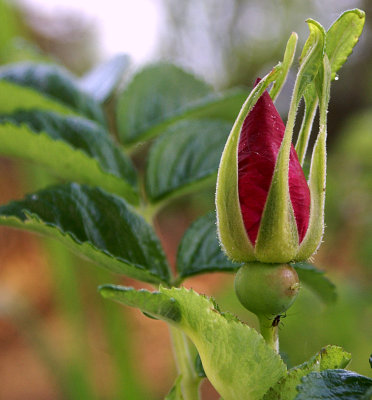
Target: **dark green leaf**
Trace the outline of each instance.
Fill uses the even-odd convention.
[[[336,74],[348,58],[357,42],[362,32],[365,20],[365,13],[361,10],[356,9],[352,10],[349,10],[343,13],[332,25],[327,32],[326,51],[331,65],[332,79],[335,79]]]
[[[317,372],[329,369],[341,368],[345,368],[351,360],[351,355],[343,350],[342,348],[335,346],[328,346],[324,348],[317,354],[308,361],[289,370],[286,376],[279,380],[264,396],[263,400],[293,400],[297,393],[297,388],[300,383],[302,378],[310,373],[315,371]]]
[[[198,274],[212,272],[234,272],[242,265],[234,263],[228,259],[221,249],[217,236],[216,223],[216,217],[215,212],[211,212],[206,215],[196,220],[186,232],[179,246],[177,257],[177,269],[181,279]]]
[[[120,137],[124,143],[133,144],[151,138],[162,132],[169,124],[186,117],[201,118],[216,118],[233,121],[249,92],[242,90],[234,90],[218,96],[207,84],[173,65],[165,64],[158,64],[146,68],[137,74],[120,97],[117,108],[117,121]]]
[[[334,370],[327,370],[320,372],[313,372],[303,378],[302,383],[298,388],[299,393],[294,400],[324,399],[325,400],[333,399],[342,400],[355,400],[362,399],[366,393],[372,386],[372,379],[363,376],[351,371],[336,369]]]
[[[92,121],[78,117],[66,117],[50,112],[36,111],[20,111],[11,115],[0,116],[0,155],[20,157],[48,167],[50,171],[65,179],[102,187],[106,190],[120,195],[135,205],[138,201],[136,173],[129,158],[115,144],[104,129]]]
[[[184,108],[191,103],[195,102],[211,93],[212,89],[203,82],[199,80],[192,75],[173,65],[167,64],[157,64],[145,68],[136,75],[125,90],[121,95],[117,107],[117,122],[120,136],[125,143],[135,142],[140,140],[149,135],[145,132],[170,118],[183,112]]]
[[[81,89],[87,93],[96,100],[101,103],[107,100],[115,89],[129,65],[129,56],[125,54],[119,54],[90,71],[80,79],[79,86],[80,84]]]
[[[60,240],[79,254],[93,261],[111,271],[129,276],[144,281],[157,283],[168,282],[170,273],[164,254],[159,241],[152,229],[141,216],[137,215],[125,201],[117,196],[111,195],[98,188],[93,188],[73,183],[49,188],[28,196],[19,201],[15,201],[0,207],[0,224],[42,233]]]
[[[316,268],[314,265],[303,262],[292,264],[292,265],[296,270],[300,279],[300,281],[310,288],[321,300],[327,304],[330,304],[335,302],[337,298],[337,294],[335,285],[325,276],[325,272]]]
[[[149,292],[148,290],[142,289],[138,291],[131,287],[127,287],[115,285],[103,285],[99,287],[100,294],[104,297],[128,306],[140,308],[138,309],[154,318],[160,318],[167,321],[178,322],[182,319],[180,308],[176,300],[173,298],[159,292]]]
[[[35,90],[46,97],[47,99],[55,101],[77,113],[83,114],[87,118],[92,119],[105,125],[105,119],[100,104],[93,99],[81,91],[74,76],[61,67],[51,64],[43,64],[27,62],[10,64],[0,68],[0,79],[26,88]],[[0,103],[0,112],[10,112],[16,110],[9,110],[9,106],[5,106],[5,111]],[[31,108],[27,103],[23,107],[21,102],[16,109],[28,109]],[[21,91],[15,91],[16,95],[20,95]],[[7,101],[2,97],[1,102]],[[11,96],[15,94],[9,93]]]
[[[169,127],[164,135],[160,136],[151,149],[146,172],[146,192],[153,203],[168,197],[194,190],[196,184],[205,184],[207,180],[214,184],[219,163],[223,149],[231,127],[227,122],[215,120],[184,120]]]

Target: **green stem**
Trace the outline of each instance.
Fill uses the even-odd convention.
[[[182,332],[175,328],[170,326],[170,334],[172,339],[174,356],[176,361],[178,372],[182,377],[181,382],[182,393],[185,400],[199,400],[199,389],[200,379],[195,370],[190,343],[187,338]]]
[[[261,335],[262,335],[266,342],[270,347],[272,347],[275,352],[279,353],[279,341],[278,326],[273,326],[273,325],[272,321],[268,320],[266,316],[261,315],[257,315],[259,322]]]

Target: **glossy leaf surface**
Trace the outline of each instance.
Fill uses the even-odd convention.
[[[98,66],[86,74],[80,79],[79,84],[80,88],[87,93],[97,101],[101,103],[105,102],[110,96],[120,81],[124,73],[129,66],[130,61],[128,55],[124,54],[118,54],[106,62]]]
[[[299,393],[295,398],[295,400],[305,400],[312,399],[327,400],[331,399],[344,400],[358,400],[366,399],[365,395],[372,386],[372,379],[358,374],[354,372],[340,369],[331,369],[320,372],[313,372],[303,378],[302,383],[298,388]]]
[[[343,350],[342,348],[335,346],[328,346],[324,348],[307,362],[288,371],[287,375],[278,381],[266,394],[262,400],[293,400],[297,393],[297,388],[300,383],[302,378],[312,372],[317,370],[317,372],[336,368],[345,368],[351,360],[351,355]]]
[[[106,190],[120,195],[132,203],[138,202],[138,195],[136,189],[137,183],[136,172],[130,160],[113,141],[104,129],[92,121],[78,117],[64,116],[49,112],[34,110],[36,111],[22,111],[9,115],[0,116],[0,154],[8,156],[14,156],[29,160],[47,167],[51,172],[64,179],[99,186]]]
[[[206,184],[210,182],[214,184],[221,154],[229,132],[232,125],[224,121],[202,119],[204,120],[184,120],[169,127],[164,135],[158,138],[150,151],[146,173],[146,192],[153,203],[168,197],[192,191],[197,184]]]
[[[123,274],[136,279],[154,283],[167,282],[170,275],[167,263],[159,241],[153,230],[141,216],[137,215],[123,199],[109,194],[100,189],[79,185],[75,183],[51,187],[27,196],[23,200],[15,201],[0,207],[0,224],[16,227],[45,234],[61,241],[74,251],[113,272]]]
[[[173,65],[165,64],[158,64],[145,68],[136,75],[120,96],[116,111],[119,134],[124,143],[133,144],[153,137],[160,133],[170,124],[184,118],[217,118],[232,121],[239,110],[242,103],[247,96],[247,92],[243,90],[237,90],[218,95],[204,82],[190,74]]]
[[[216,217],[215,212],[211,212],[196,220],[189,228],[186,232],[180,244],[177,255],[177,270],[181,279],[198,274],[214,272],[235,272],[242,265],[234,263],[228,259],[221,249],[218,240],[217,236]]]
[[[192,291],[181,288],[166,289],[161,287],[159,291],[170,299],[175,300],[179,307],[181,319],[177,321],[166,318],[160,313],[154,316],[165,320],[186,333],[195,345],[200,355],[207,377],[225,400],[245,399],[246,400],[261,399],[265,392],[276,382],[285,375],[286,369],[284,364],[280,358],[265,342],[261,335],[257,331],[238,321],[236,317],[230,314],[220,313],[213,301]],[[104,296],[123,303],[129,306],[132,298],[131,294],[126,298],[126,288],[114,287],[110,285],[104,285],[100,289]],[[137,307],[146,312],[146,299],[149,295],[145,292],[142,299],[137,299]],[[159,296],[159,305],[163,300]]]
[[[51,64],[42,64],[27,62],[24,63],[10,64],[0,68],[0,80],[4,80],[20,86],[38,91],[47,98],[61,104],[63,106],[71,109],[75,112],[81,114],[104,125],[105,119],[101,107],[95,100],[84,93],[80,90],[74,76],[61,67]]]

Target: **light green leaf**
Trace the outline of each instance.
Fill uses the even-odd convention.
[[[307,362],[288,371],[287,375],[278,381],[266,394],[263,398],[263,400],[293,400],[297,393],[296,387],[301,383],[301,379],[310,373],[315,371],[319,372],[327,369],[344,368],[347,366],[351,359],[351,355],[343,350],[342,348],[335,346],[327,346]]]
[[[60,105],[63,110],[69,109],[73,112],[81,114],[88,118],[105,125],[105,119],[99,103],[81,91],[78,86],[75,77],[66,70],[56,65],[27,62],[22,63],[10,64],[0,68],[0,82],[5,81],[30,90],[15,90],[13,94],[13,85],[7,85],[9,96],[20,96],[23,92],[27,94],[27,99],[33,102],[34,97],[30,94],[36,91],[47,99]],[[9,110],[9,105],[2,105],[6,101],[7,95],[3,93],[0,99],[0,112],[12,112],[21,109],[26,109],[35,108],[35,104],[28,104],[25,99],[13,99],[10,101],[18,107]],[[35,103],[41,104],[40,95],[37,100],[35,99]],[[47,109],[51,110],[58,111],[50,108]]]
[[[158,138],[150,151],[146,173],[146,191],[151,201],[155,202],[192,191],[199,186],[209,182],[215,184],[218,165],[231,125],[223,120],[185,120],[170,126],[162,136]]]
[[[80,88],[100,103],[105,102],[110,96],[123,76],[129,65],[130,60],[128,55],[124,54],[118,54],[106,62],[98,66],[86,74],[80,79],[79,84]]]
[[[225,400],[231,400],[242,399],[246,400],[261,399],[265,392],[281,378],[285,375],[286,369],[284,364],[277,353],[267,345],[263,338],[253,329],[242,323],[230,314],[222,314],[216,309],[213,301],[190,290],[174,288],[168,289],[160,287],[160,292],[176,302],[179,307],[181,317],[179,321],[166,319],[161,313],[154,316],[165,320],[186,333],[195,345],[200,355],[207,377],[216,389]],[[105,285],[100,289],[107,298],[107,291],[115,291],[117,295],[110,293],[110,298],[131,306],[132,296],[126,297],[126,289]],[[138,300],[137,305],[142,311],[148,311],[144,305],[149,294],[145,294],[142,300]],[[159,305],[164,300],[160,299]]]
[[[201,80],[173,65],[165,64],[157,64],[145,68],[136,75],[120,96],[116,111],[119,134],[123,142],[127,144],[134,144],[141,141],[146,140],[159,134],[170,124],[185,118],[217,118],[232,121],[247,95],[247,91],[239,90],[232,91],[219,95],[214,93],[211,87]]]
[[[337,298],[336,286],[325,276],[325,272],[316,268],[314,265],[307,263],[296,263],[291,265],[296,269],[298,274],[300,281],[306,285],[326,304],[330,304],[335,302]]]
[[[93,188],[74,183],[51,187],[27,196],[23,200],[15,201],[0,207],[0,224],[11,226],[48,235],[61,241],[80,255],[115,273],[123,274],[139,280],[156,283],[168,283],[170,275],[169,268],[159,241],[153,230],[141,216],[137,215],[123,199],[109,194],[98,188]]]
[[[198,274],[213,272],[236,272],[241,265],[234,263],[228,259],[221,249],[217,238],[216,217],[215,212],[211,212],[195,221],[186,232],[180,244],[177,255],[177,270],[181,279]]]
[[[172,388],[164,400],[184,400],[181,389],[182,376],[178,376]]]
[[[331,76],[334,80],[338,71],[346,61],[358,41],[363,29],[365,19],[365,15],[364,11],[357,9],[353,9],[345,12],[334,22],[327,32],[326,53],[329,59],[331,66]]]
[[[0,116],[0,154],[7,156],[14,156],[35,162],[46,167],[55,174],[64,179],[99,186],[108,191],[122,196],[131,203],[138,204],[137,182],[136,173],[130,160],[112,140],[104,129],[92,121],[78,117],[66,117],[50,112],[36,111],[22,111],[9,115]]]
[[[280,65],[278,65],[257,84],[253,89],[243,105],[233,126],[223,151],[218,171],[216,195],[217,222],[220,241],[224,246],[224,250],[231,259],[237,262],[246,262],[255,260],[253,247],[248,238],[243,222],[240,210],[238,191],[237,151],[240,134],[245,118],[256,103],[259,98],[271,83],[277,79],[280,74]]]
[[[311,399],[326,400],[330,399],[345,400],[361,400],[366,399],[365,394],[372,389],[372,379],[347,370],[336,369],[334,370],[328,370],[320,372],[313,372],[303,378],[302,383],[298,388],[298,394],[295,398],[295,400],[306,400]]]
[[[143,289],[138,290],[138,291],[131,287],[127,287],[116,285],[101,285],[98,290],[103,297],[120,303],[128,306],[135,307],[140,309],[154,318],[164,320],[168,322],[180,322],[182,317],[180,307],[177,301],[173,298],[167,295],[157,291],[153,292]]]

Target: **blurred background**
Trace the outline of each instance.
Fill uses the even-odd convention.
[[[311,293],[304,289],[281,326],[281,348],[290,367],[300,363],[329,343],[341,346],[354,355],[350,369],[372,377],[368,359],[372,351],[372,53],[372,3],[367,0],[337,0],[300,2],[293,0],[178,0],[97,1],[91,0],[0,0],[0,60],[2,64],[25,60],[34,60],[61,63],[78,75],[117,53],[128,53],[132,61],[130,74],[145,64],[161,60],[173,62],[200,76],[219,90],[239,86],[251,87],[256,77],[264,74],[281,59],[286,41],[293,30],[299,34],[301,47],[307,36],[307,27],[304,21],[310,16],[327,27],[346,9],[357,7],[367,12],[366,25],[360,41],[332,87],[329,114],[329,146],[327,188],[326,232],[322,246],[314,261],[338,286],[338,302],[327,308]],[[119,282],[117,278],[76,258],[57,243],[25,233],[0,227],[0,400],[87,399],[163,399],[176,375],[165,323],[148,319],[135,310],[122,308],[101,299],[95,290],[100,283]],[[193,219],[214,207],[214,189],[210,188],[196,195],[186,197],[171,205],[157,217],[156,226],[170,260],[174,263],[176,248],[183,233]],[[0,162],[0,200],[2,204],[43,186],[53,180],[46,172],[28,164],[3,158]],[[185,285],[205,294],[215,296],[222,309],[231,311],[250,324],[255,326],[255,319],[239,305],[232,291],[233,276],[214,274],[188,280]],[[279,111],[286,115],[293,80],[291,76],[278,102]],[[218,399],[208,383],[203,383],[204,399]],[[130,279],[120,279],[121,284],[140,286]]]

